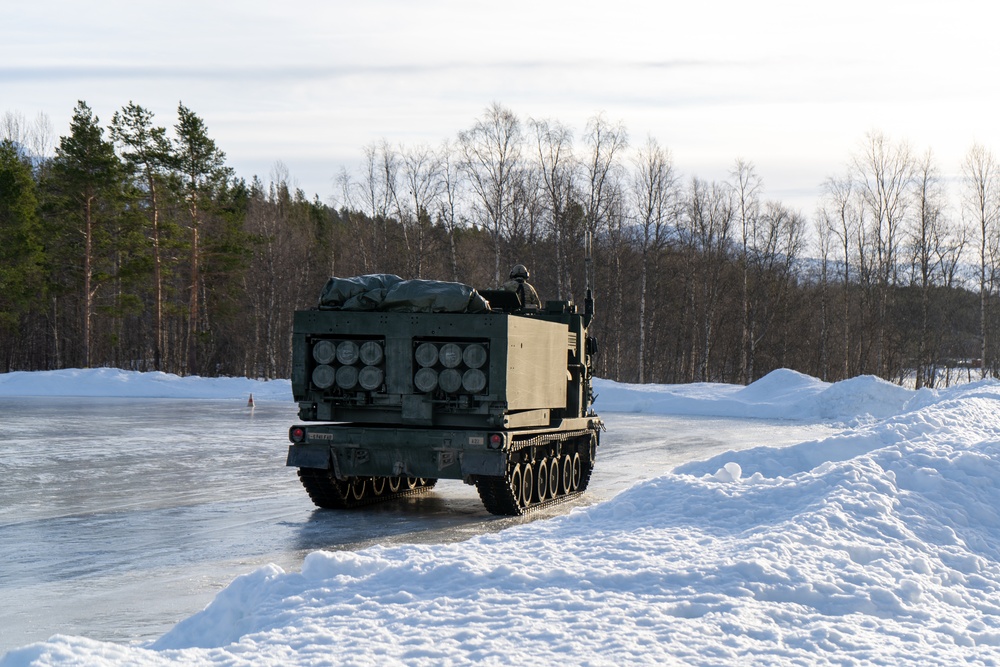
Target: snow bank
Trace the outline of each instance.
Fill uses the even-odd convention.
[[[626,412],[671,415],[692,415],[741,418],[849,421],[860,416],[884,417],[895,413],[914,396],[914,392],[868,375],[835,384],[829,384],[794,371],[782,369],[773,372],[749,386],[700,383],[681,385],[636,385],[597,379],[595,384],[597,412]],[[0,373],[0,396],[47,396],[222,399],[246,399],[251,392],[256,400],[292,401],[291,389],[289,380],[260,381],[243,378],[221,378],[185,377],[159,372],[146,373],[107,368]],[[936,393],[924,389],[931,401]]]
[[[231,665],[352,664],[566,664],[769,665],[834,664],[915,665],[1000,664],[1000,514],[996,508],[1000,470],[1000,384],[982,383],[939,392],[899,390],[869,377],[831,385],[784,370],[746,388],[707,385],[639,388],[601,382],[607,404],[650,412],[690,408],[698,414],[732,414],[756,406],[768,416],[879,414],[836,436],[781,449],[764,447],[720,456],[633,487],[607,502],[458,544],[375,547],[356,552],[312,553],[297,574],[270,565],[238,578],[210,604],[147,647],[121,646],[62,636],[8,653],[2,667],[36,664]]]
[[[747,386],[700,383],[680,385],[635,385],[602,380],[595,380],[595,407],[599,411],[769,419],[850,420],[863,416],[882,418],[896,413],[913,398],[914,392],[872,376],[862,376],[838,383],[830,384],[791,370],[779,369]]]
[[[260,381],[243,378],[221,378],[185,377],[159,372],[139,372],[108,368],[93,369],[71,369],[37,372],[15,372],[0,374],[0,396],[62,396],[85,397],[170,398],[212,399],[247,399],[251,392],[255,400],[276,401],[292,401],[292,394],[289,380]]]

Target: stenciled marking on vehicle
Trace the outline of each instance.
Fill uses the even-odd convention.
[[[484,437],[480,436],[469,436],[468,441],[469,445],[484,445],[485,441]]]
[[[311,440],[325,441],[332,442],[334,439],[334,435],[330,433],[308,433],[308,439]]]

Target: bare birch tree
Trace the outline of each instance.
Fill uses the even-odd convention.
[[[621,153],[628,147],[628,135],[623,123],[613,125],[601,115],[597,115],[588,122],[585,134],[585,142],[589,152],[583,167],[582,183],[585,220],[589,237],[595,239],[602,225],[606,225],[610,217],[609,212],[619,204],[621,168],[620,161]]]
[[[448,239],[451,281],[459,282],[458,255],[456,240],[456,233],[462,221],[460,210],[464,189],[463,171],[452,147],[449,142],[445,142],[441,147],[438,154],[438,160],[440,165],[439,176],[440,181],[439,186],[440,192],[438,214],[445,227]]]
[[[659,280],[659,257],[667,241],[670,225],[676,222],[679,198],[678,183],[669,151],[659,145],[655,138],[649,137],[645,145],[640,148],[634,160],[634,168],[630,191],[641,259],[639,298],[639,335],[637,356],[638,383],[646,382],[647,352],[647,326],[651,331],[655,326],[655,310],[647,308],[651,282]]]
[[[930,307],[931,291],[934,286],[941,283],[940,277],[942,256],[941,247],[945,242],[944,195],[943,186],[931,153],[927,151],[916,165],[915,184],[915,217],[910,236],[912,274],[911,281],[920,292],[920,308],[915,365],[915,387],[934,386],[934,366],[931,360],[932,335]]]
[[[0,140],[6,139],[13,142],[20,156],[27,158],[31,165],[37,169],[40,164],[51,156],[53,148],[53,129],[48,115],[40,111],[32,121],[28,121],[19,111],[6,111],[0,119]]]
[[[573,240],[569,226],[568,213],[574,182],[573,136],[569,128],[557,121],[541,120],[531,120],[530,125],[534,134],[539,169],[549,217],[549,224],[554,244],[557,299],[573,299],[572,272],[568,270],[567,247]]]
[[[611,354],[599,358],[599,363],[620,372],[621,364],[624,289],[621,262],[625,237],[622,231],[624,220],[622,154],[628,146],[628,135],[623,123],[612,124],[601,114],[588,120],[584,135],[587,154],[581,158],[580,186],[584,217],[585,234],[595,255],[599,245],[593,241],[599,238],[599,231],[606,230],[613,245],[609,248],[610,271],[612,283],[609,298],[611,305],[611,318],[600,330],[605,340],[612,340]],[[595,267],[604,260],[596,258],[585,269],[585,284],[595,287]]]
[[[401,147],[401,175],[405,197],[397,197],[399,219],[407,238],[405,258],[411,277],[423,278],[425,248],[432,214],[443,191],[443,184],[440,173],[442,166],[439,154],[427,145],[420,145],[409,148]]]
[[[390,244],[390,218],[393,212],[398,212],[398,199],[397,195],[400,161],[398,154],[385,138],[364,148],[365,172],[361,188],[363,200],[375,224],[373,231],[379,235],[373,239],[373,244],[376,270],[385,272],[389,270]]]
[[[814,226],[817,253],[820,264],[819,287],[819,317],[818,378],[824,381],[829,381],[830,375],[831,316],[830,307],[830,266],[832,258],[834,240],[833,227],[835,223],[831,218],[828,210],[820,208]]]
[[[244,299],[252,316],[248,318],[250,340],[246,346],[244,371],[248,377],[279,378],[288,364],[291,340],[288,326],[297,303],[296,295],[313,286],[307,284],[309,250],[311,238],[310,230],[304,220],[298,219],[288,184],[288,169],[280,162],[273,166],[268,187],[256,180],[248,207],[244,228],[255,240],[250,261],[251,270],[244,272],[241,277]]]
[[[1000,169],[991,151],[976,143],[968,153],[962,167],[964,191],[963,210],[974,228],[978,254],[978,265],[980,300],[980,352],[981,375],[985,378],[992,367],[988,344],[989,320],[988,304],[993,288],[996,274],[1000,228]]]
[[[544,205],[542,199],[541,173],[536,165],[525,161],[517,171],[516,176],[512,181],[512,193],[510,210],[502,227],[503,235],[509,254],[505,255],[506,265],[525,263],[537,269],[538,264],[537,243],[541,239]]]
[[[479,219],[492,238],[494,249],[494,279],[496,286],[501,284],[501,241],[514,201],[516,180],[520,175],[523,138],[520,119],[510,110],[494,102],[470,129],[459,133],[459,141],[463,156],[463,165],[479,206]]]
[[[702,381],[712,381],[711,371],[711,359],[720,300],[723,292],[724,269],[727,263],[727,252],[731,237],[735,214],[735,208],[731,188],[721,186],[717,183],[707,184],[694,178],[688,198],[686,217],[693,246],[697,253],[695,261],[695,283],[691,291],[692,323],[695,328],[691,335],[693,368],[696,373],[695,379]]]
[[[741,158],[737,160],[730,174],[733,188],[740,235],[740,253],[738,258],[741,278],[742,329],[740,359],[740,382],[747,384],[754,380],[752,368],[752,353],[751,349],[754,332],[753,314],[751,309],[750,282],[751,278],[750,255],[757,250],[760,220],[760,194],[763,189],[763,184],[752,163]]]
[[[874,319],[876,328],[875,339],[875,372],[884,375],[887,370],[887,336],[893,289],[898,284],[899,256],[903,235],[903,227],[908,209],[914,165],[908,146],[904,143],[892,144],[886,136],[878,132],[867,134],[861,152],[853,158],[853,171],[871,227],[868,233],[869,240],[873,243],[876,296]]]
[[[361,193],[365,192],[364,188],[352,179],[350,172],[346,168],[342,168],[335,178],[335,184],[338,191],[337,199],[347,223],[354,241],[353,246],[360,257],[360,268],[366,274],[372,272],[374,249],[371,242],[372,236],[363,212],[362,203],[367,200]],[[329,255],[330,261],[327,273],[331,276],[338,275],[338,260],[339,254],[335,248]]]
[[[756,379],[757,353],[759,346],[775,321],[789,322],[789,318],[780,316],[788,309],[788,299],[794,280],[794,266],[801,253],[806,223],[802,215],[775,201],[767,201],[764,205],[753,237],[754,241],[749,258],[751,280],[749,299],[748,377],[751,382]],[[786,331],[781,337],[787,346],[788,336]],[[784,358],[778,362],[784,367]]]
[[[857,202],[852,180],[848,178],[830,178],[823,184],[823,200],[821,214],[829,231],[835,238],[838,246],[840,270],[842,285],[842,303],[841,316],[843,357],[842,361],[841,378],[851,377],[851,353],[852,347],[851,324],[851,267],[853,250],[852,245],[857,236],[860,223]]]

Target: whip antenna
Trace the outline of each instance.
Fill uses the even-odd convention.
[[[591,232],[588,229],[585,235],[585,302],[584,300],[585,312],[584,325],[589,327],[594,315],[594,302],[591,284],[591,273],[593,269],[592,262],[592,247],[593,241]]]

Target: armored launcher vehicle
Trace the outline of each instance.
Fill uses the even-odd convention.
[[[294,313],[292,389],[303,423],[290,427],[287,465],[297,467],[300,480],[316,505],[326,508],[350,508],[426,491],[442,478],[459,479],[475,486],[488,512],[513,516],[581,493],[588,485],[603,424],[592,408],[591,365],[597,342],[586,333],[594,312],[589,291],[583,314],[569,301],[548,301],[543,308],[523,308],[515,292],[477,291],[463,284],[412,280],[381,274],[329,280],[317,308]]]

